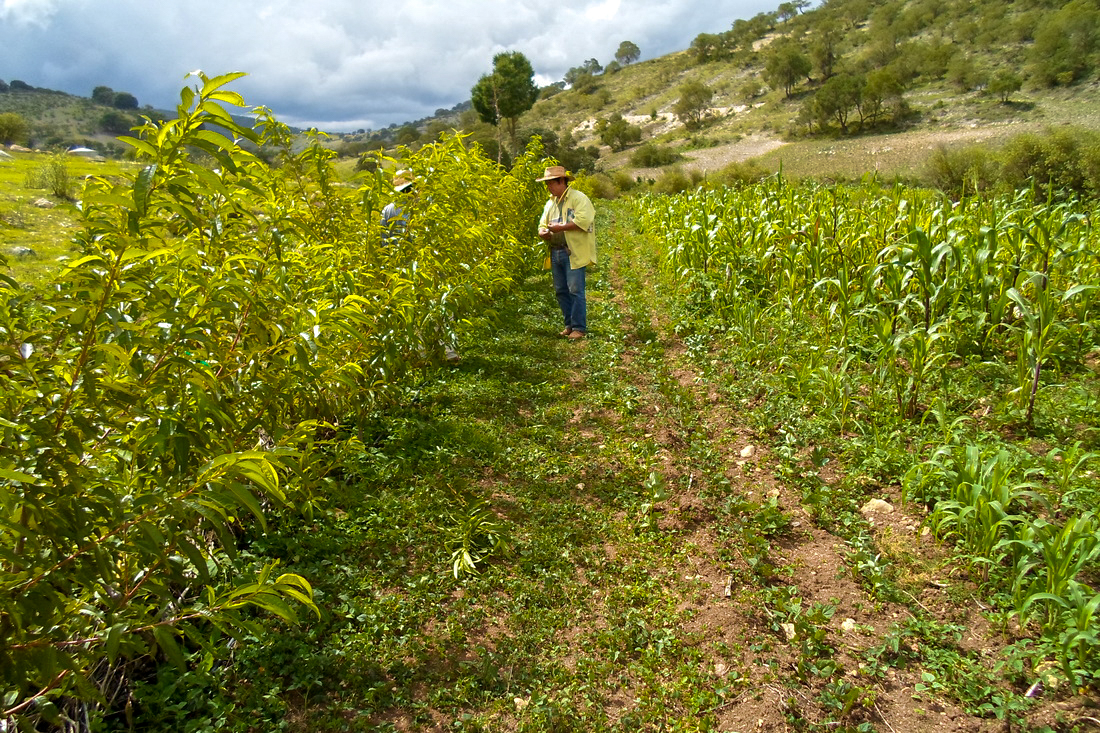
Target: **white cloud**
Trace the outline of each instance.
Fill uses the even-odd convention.
[[[573,6],[534,0],[410,0],[388,5],[356,0],[318,0],[310,4],[285,0],[190,0],[186,3],[156,3],[145,0],[0,0],[0,73],[40,86],[86,96],[99,84],[135,94],[141,104],[173,108],[186,73],[197,67],[212,75],[244,70],[249,75],[233,85],[250,104],[270,107],[282,120],[295,125],[313,124],[335,130],[381,127],[420,118],[467,100],[474,82],[492,69],[492,56],[503,51],[520,51],[530,59],[540,84],[559,80],[569,68],[592,58],[608,64],[622,40],[634,41],[647,58],[688,47],[697,33],[726,31],[734,21],[775,7],[774,0],[593,0]]]
[[[613,19],[618,12],[620,5],[620,0],[604,0],[604,1],[592,6],[587,9],[586,15],[590,20],[597,21],[605,21]]]
[[[1,0],[0,5],[0,23],[10,20],[17,26],[26,26],[30,25],[45,26],[58,9],[58,0]]]

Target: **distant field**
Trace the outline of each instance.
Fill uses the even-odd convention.
[[[7,272],[24,284],[39,284],[44,282],[57,267],[58,259],[71,253],[71,240],[79,215],[75,200],[69,201],[57,198],[46,190],[27,187],[28,176],[52,160],[53,155],[41,153],[12,153],[13,158],[0,160],[0,255],[7,259]],[[83,176],[120,176],[134,165],[117,161],[94,161],[66,157],[65,163],[69,176],[73,179],[75,195],[78,200]],[[36,206],[35,201],[48,201],[53,207]]]

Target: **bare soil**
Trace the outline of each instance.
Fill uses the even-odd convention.
[[[724,541],[719,537],[713,494],[708,495],[703,476],[662,504],[661,528],[682,533],[691,559],[667,576],[689,580],[689,593],[670,583],[668,594],[681,594],[683,607],[693,611],[682,631],[685,638],[700,635],[711,643],[724,641],[729,654],[714,654],[709,664],[716,680],[741,678],[741,692],[721,706],[718,731],[852,730],[864,722],[881,731],[999,731],[1013,729],[1003,721],[969,714],[947,696],[918,691],[924,671],[918,663],[890,667],[882,676],[869,674],[864,665],[867,650],[882,645],[895,627],[920,612],[943,623],[960,624],[967,630],[957,645],[991,669],[1008,640],[990,625],[975,594],[966,595],[969,581],[952,561],[952,551],[926,530],[922,511],[902,504],[895,488],[887,487],[878,496],[890,505],[890,511],[866,512],[877,548],[903,572],[912,603],[891,603],[875,599],[859,584],[849,566],[847,541],[818,525],[803,506],[799,491],[776,479],[776,459],[767,448],[767,439],[747,428],[737,406],[725,403],[687,357],[685,348],[666,323],[651,313],[644,327],[661,326],[667,369],[690,395],[705,438],[725,456],[726,475],[731,491],[754,500],[777,496],[781,510],[791,519],[790,531],[775,540],[772,550],[778,585],[795,586],[805,608],[817,602],[835,607],[826,636],[840,669],[832,679],[857,685],[873,693],[844,713],[823,707],[821,694],[827,680],[796,673],[800,639],[774,631],[776,624],[761,606],[759,588],[753,588],[746,568],[733,568],[720,556]],[[661,442],[667,485],[684,485],[683,476],[694,475],[697,468],[685,453],[685,437],[667,417],[672,412],[659,402],[651,368],[642,369],[629,333],[642,325],[626,320],[627,338],[621,365],[642,394],[654,402],[640,410],[649,420],[645,429]],[[1053,691],[1029,714],[1034,725],[1055,724],[1056,719],[1090,720],[1089,701]],[[612,264],[611,276],[621,313],[632,312],[623,299],[623,268],[638,265],[619,259]],[[769,143],[757,141],[720,151],[725,161]],[[908,145],[930,145],[932,135],[906,137]],[[834,470],[821,474],[827,483],[837,484],[842,477]]]

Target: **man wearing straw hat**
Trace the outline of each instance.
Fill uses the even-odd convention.
[[[391,239],[407,225],[407,216],[404,212],[404,206],[403,202],[392,201],[383,208],[381,215],[381,222],[383,229],[383,238],[387,240]],[[402,170],[397,173],[393,181],[393,186],[395,191],[402,194],[411,194],[415,182],[410,171]]]
[[[556,296],[563,315],[565,328],[560,335],[573,339],[583,339],[587,332],[587,320],[585,290],[586,267],[597,263],[596,241],[594,228],[595,210],[589,198],[583,193],[568,186],[573,179],[562,165],[546,167],[543,177],[536,180],[545,183],[550,195],[540,219],[539,236],[549,244],[552,276]]]

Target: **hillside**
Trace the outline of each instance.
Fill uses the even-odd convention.
[[[164,118],[168,113],[146,106],[138,110],[136,98],[126,93],[116,93],[105,87],[99,88],[109,93],[110,100],[87,98],[49,89],[37,88],[17,81],[0,85],[0,114],[17,114],[25,120],[28,129],[14,141],[40,149],[63,149],[75,146],[85,146],[113,156],[122,156],[128,151],[128,147],[117,142],[117,137],[128,132],[131,127],[140,123],[141,117]],[[124,98],[118,107],[114,103],[116,95]]]
[[[1100,103],[1097,96],[1098,14],[1092,3],[1027,1],[1001,3],[936,0],[881,2],[834,0],[802,14],[769,13],[735,23],[730,31],[717,35],[701,34],[688,50],[584,79],[567,91],[546,95],[522,118],[522,124],[571,136],[575,145],[600,147],[599,170],[628,169],[634,176],[655,174],[630,162],[636,145],[617,151],[599,133],[619,117],[641,129],[641,143],[658,143],[682,155],[684,170],[715,171],[732,162],[755,158],[766,168],[794,175],[856,177],[873,170],[887,176],[908,174],[939,146],[1002,142],[1021,132],[1040,132],[1069,124],[1100,130]],[[693,84],[712,95],[696,123],[676,111]]]
[[[1097,72],[1100,62],[1100,11],[1088,0],[1014,0],[1007,2],[952,0],[828,0],[812,10],[805,2],[781,3],[775,11],[732,22],[730,29],[700,34],[688,49],[638,63],[611,61],[603,67],[594,59],[570,70],[565,81],[544,87],[536,104],[518,120],[521,140],[540,134],[548,151],[574,171],[625,173],[623,180],[653,180],[672,169],[697,178],[750,159],[762,169],[794,176],[857,178],[870,171],[885,177],[915,177],[935,151],[979,142],[991,150],[1022,132],[1040,133],[1070,125],[1100,131],[1100,99]],[[45,90],[28,91],[0,93],[0,113],[15,111],[28,119],[35,142],[45,148],[79,144],[122,155],[113,138],[149,109],[125,111],[131,120],[119,120],[119,111],[90,100]],[[466,99],[440,115],[373,132],[334,136],[330,144],[350,160],[374,150],[421,145],[457,128],[496,157],[499,131],[481,121]],[[685,102],[691,89],[700,96],[694,105]]]

